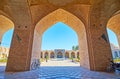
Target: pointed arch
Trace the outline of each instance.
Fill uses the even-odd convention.
[[[81,28],[83,27],[85,30],[85,27],[82,21],[74,15],[67,11],[62,9],[58,9],[54,11],[49,14],[43,18],[36,24],[35,29],[38,33],[39,32],[40,35],[42,35],[44,31],[48,29],[49,27],[58,22],[59,22],[59,21],[64,23],[68,25],[78,33],[78,32],[80,29],[83,30]],[[81,27],[76,27],[74,26],[78,26],[81,25]]]
[[[116,35],[118,39],[119,47],[120,45],[120,11],[119,11],[115,13],[113,17],[110,18],[107,24],[107,27],[113,31]]]
[[[62,22],[68,25],[69,26],[77,33],[78,37],[79,44],[80,48],[81,56],[80,54],[81,58],[80,56],[81,60],[81,63],[80,61],[81,66],[85,67],[89,69],[90,69],[89,56],[87,42],[86,33],[85,26],[81,20],[74,15],[67,11],[63,9],[58,9],[54,11],[49,14],[43,18],[36,24],[34,32],[34,38],[33,45],[32,54],[34,54],[39,55],[35,53],[37,53],[36,49],[41,47],[42,35],[44,32],[54,24],[58,22]]]
[[[14,23],[8,18],[3,15],[0,14],[0,42],[1,42],[3,34],[7,31],[13,28],[14,28]]]

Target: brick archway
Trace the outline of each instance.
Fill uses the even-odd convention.
[[[119,47],[120,45],[120,10],[118,11],[114,14],[113,15],[108,21],[107,26],[107,27],[113,31],[116,35],[118,39]]]
[[[65,54],[65,58],[69,58],[69,52],[66,51]]]
[[[106,25],[108,20],[112,15],[113,14],[120,9],[120,4],[119,0],[110,0],[108,3],[108,0],[80,0],[82,1],[77,0],[73,1],[73,2],[69,0],[63,1],[65,0],[52,0],[52,3],[47,0],[31,0],[25,1],[27,0],[5,1],[1,2],[0,9],[0,14],[2,10],[4,12],[12,17],[15,22],[15,31],[13,37],[11,49],[7,66],[6,71],[21,71],[30,70],[30,66],[34,59],[36,59],[35,60],[40,58],[40,51],[36,51],[36,50],[40,50],[40,45],[37,44],[41,44],[41,37],[45,30],[49,28],[52,25],[59,21],[61,21],[67,24],[77,32],[79,39],[79,45],[82,50],[80,50],[81,65],[92,70],[106,70],[106,68],[109,63],[108,58],[111,58],[110,51],[111,53],[110,48],[107,34],[106,29]],[[17,37],[23,41],[18,42]],[[64,9],[59,9],[62,8]]]
[[[48,58],[48,54],[49,55],[47,51],[44,53],[44,57],[45,59],[47,55]]]
[[[7,16],[5,13],[0,11],[0,46],[2,44],[2,38],[3,36],[8,31],[12,29],[14,29],[15,26],[14,26],[14,22],[12,21],[11,18]],[[8,49],[4,48],[4,52],[8,52],[6,54],[3,54],[3,56],[8,57],[8,61],[7,61],[7,64],[9,64],[9,65],[7,65],[7,67],[10,66],[12,64],[10,63],[11,61],[9,60],[9,56],[11,55],[8,53],[12,51],[9,51]],[[11,48],[12,46],[11,44],[9,49],[15,50]],[[8,54],[10,55],[8,56]],[[11,41],[8,41],[11,42]],[[8,69],[6,68],[6,69]],[[13,35],[12,35],[13,36]],[[12,37],[13,38],[13,37]],[[4,43],[3,43],[4,44]]]
[[[50,58],[54,58],[55,56],[54,52],[52,51],[50,54]]]
[[[13,28],[14,28],[14,24],[10,19],[5,16],[0,14],[0,43],[2,41],[2,37],[4,34],[4,33]]]
[[[71,57],[75,58],[75,52],[72,52],[71,55]]]
[[[57,58],[63,58],[63,53],[62,52],[58,52],[57,54]]]
[[[54,24],[58,22],[62,22],[68,25],[74,30],[75,30],[78,36],[79,45],[81,49],[81,56],[80,54],[81,58],[81,66],[85,67],[89,69],[90,69],[89,56],[87,42],[86,33],[85,26],[81,20],[74,15],[67,11],[63,9],[58,9],[54,11],[49,14],[40,20],[36,25],[34,32],[34,38],[35,42],[34,40],[33,45],[38,43],[40,45],[36,45],[38,46],[38,47],[34,47],[33,48],[33,53],[34,55],[38,55],[40,53],[38,53],[34,50],[37,49],[39,46],[40,47],[41,47],[42,35],[44,32]],[[36,59],[36,57],[32,56],[32,60]],[[84,60],[85,59],[87,60]]]

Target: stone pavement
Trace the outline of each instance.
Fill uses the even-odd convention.
[[[43,63],[41,64],[42,66],[36,70],[28,71],[24,72],[10,73],[4,73],[5,66],[1,66],[0,69],[0,79],[120,79],[120,75],[119,75],[112,73],[100,72],[90,71],[87,69],[83,68],[79,66],[76,66],[80,64],[78,64],[75,66],[70,66],[70,62],[69,65],[68,67],[68,65],[69,64],[65,62],[68,62],[68,61],[71,62],[68,60],[66,60],[62,62],[61,61],[57,61],[62,63],[61,64],[63,66],[59,66],[60,64],[58,64],[57,66],[54,64],[58,62],[54,61],[48,61],[47,63]],[[51,63],[52,65],[49,64],[49,66],[43,66],[48,63]],[[64,64],[65,63],[67,64],[67,65],[66,67]],[[72,65],[72,62],[71,63]]]
[[[56,66],[58,67],[42,67],[36,70],[29,71],[16,73],[5,73],[0,75],[0,79],[120,79],[120,75],[118,75],[102,72],[98,72],[90,71],[86,69],[79,67],[76,66],[72,67],[68,66],[70,67],[60,67]]]
[[[63,60],[65,59],[50,59],[52,60],[48,60],[48,62],[43,62],[42,61],[41,66],[80,66],[80,63],[78,62],[72,62],[72,60],[67,59]]]

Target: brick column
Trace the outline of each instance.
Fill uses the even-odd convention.
[[[87,32],[89,35],[87,35],[88,41],[89,54],[90,58],[90,68],[91,70],[100,71],[106,71],[106,69],[108,66],[110,62],[109,59],[112,59],[112,55],[109,41],[107,33],[106,22],[107,24],[105,17],[103,19],[100,19],[100,17],[102,18],[102,16],[100,16],[100,14],[99,15],[95,15],[95,14],[94,12],[92,16],[91,14],[91,19],[89,28],[86,29],[88,29]],[[98,17],[99,19],[95,18]]]
[[[49,60],[51,55],[50,52],[48,52],[48,56]]]
[[[30,12],[29,4],[27,0],[20,0],[14,1],[16,0],[10,0],[12,1],[8,4],[11,8],[10,12],[11,10],[11,16],[13,17],[14,25],[14,32],[11,45],[9,54],[8,59],[7,65],[6,67],[6,71],[13,71],[11,72],[23,71],[30,70],[31,63],[32,49],[33,42],[34,30],[34,26],[33,21],[31,17],[31,10]]]
[[[39,31],[38,33],[35,29],[34,33],[34,37],[33,41],[32,50],[31,63],[31,69],[35,69],[39,67],[38,65],[40,64],[40,57],[41,53],[40,55],[41,47],[41,37],[39,33]]]
[[[87,34],[88,44],[89,55],[90,67],[91,70],[100,71],[106,71],[107,68],[110,63],[109,59],[112,59],[112,55],[109,41],[107,31],[107,26],[106,28],[109,18],[110,17],[108,12],[104,12],[107,11],[109,8],[109,6],[103,7],[103,5],[98,5],[102,3],[96,3],[95,6],[94,4],[92,8],[91,6],[91,10],[89,16],[89,22],[86,28],[87,30],[86,29]]]
[[[43,53],[42,56],[43,60],[45,57],[44,53],[45,54],[44,52],[43,52],[41,53]]]
[[[31,30],[27,29],[21,29],[17,28],[17,30],[15,27],[14,32],[11,45],[9,54],[8,58],[7,67],[6,65],[6,70],[7,72],[12,71],[12,72],[23,71],[30,70],[31,56],[31,48],[32,40],[31,42],[32,38]]]
[[[77,58],[77,52],[75,52],[75,58]]]
[[[71,52],[69,52],[69,58],[71,58]]]

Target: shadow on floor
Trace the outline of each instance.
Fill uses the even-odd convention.
[[[77,66],[59,67],[61,66],[53,67],[55,66],[50,67],[52,66],[44,67],[45,66],[38,68],[40,69],[35,70],[22,72],[10,73],[6,73],[4,72],[5,68],[5,66],[0,66],[0,79],[120,79],[120,75],[116,75],[113,73],[99,72],[91,71],[87,69]]]

